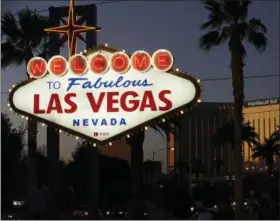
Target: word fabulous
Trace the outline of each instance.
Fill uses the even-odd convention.
[[[101,75],[106,73],[110,68],[114,71],[120,74],[125,73],[131,68],[139,72],[146,72],[152,67],[159,71],[167,71],[171,69],[174,60],[172,55],[170,51],[163,49],[161,49],[154,52],[151,57],[147,52],[143,51],[135,51],[130,58],[125,52],[117,52],[113,53],[110,59],[105,55],[101,53],[97,53],[90,57],[90,60],[81,54],[77,54],[71,57],[68,61],[63,57],[59,55],[57,56],[53,56],[48,62],[44,59],[40,57],[35,57],[30,60],[27,65],[27,71],[31,78],[41,78],[45,76],[48,72],[57,76],[60,77],[67,73],[68,70],[74,74],[78,76],[82,76],[89,70],[94,73]]]

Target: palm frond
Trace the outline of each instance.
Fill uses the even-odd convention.
[[[257,19],[253,18],[248,21],[248,25],[249,29],[254,31],[256,32],[267,33],[267,29],[265,25],[264,25],[260,19]]]
[[[13,64],[17,65],[21,65],[25,60],[25,52],[15,47],[10,40],[7,40],[7,41],[1,44],[1,65],[2,69],[4,69],[9,66]]]
[[[234,140],[234,121],[232,118],[231,120],[216,131],[212,138],[212,142],[213,142],[215,148],[219,147],[226,144],[231,144],[233,148]],[[242,141],[248,143],[249,146],[252,147],[256,145],[259,145],[259,135],[255,132],[255,128],[251,126],[249,122],[242,124]]]
[[[240,1],[231,1],[223,0],[224,6],[224,8],[223,8],[229,19],[230,20],[233,22],[236,20],[238,20],[240,16],[239,17],[240,10],[239,12],[240,8]]]
[[[267,39],[265,35],[259,32],[256,32],[252,30],[249,30],[248,33],[248,42],[255,46],[258,51],[260,52],[264,52],[266,49],[267,43]]]
[[[47,36],[47,32],[43,30],[48,27],[48,23],[47,19],[41,16],[34,11],[29,9],[30,8],[26,8],[24,9],[23,9],[18,12],[19,22],[20,27],[23,33],[25,43],[30,47],[33,49],[39,46],[42,42],[43,38]]]
[[[211,31],[207,33],[202,36],[199,40],[199,47],[204,50],[207,51],[208,51],[214,47],[215,47],[219,44],[216,44],[219,42],[219,38],[220,36],[218,31]]]
[[[247,18],[248,14],[248,8],[251,3],[252,3],[251,0],[243,0],[240,2],[239,11],[239,16],[241,20],[245,20]]]
[[[208,29],[206,28],[215,29],[219,29],[224,21],[225,19],[225,15],[221,7],[221,6],[220,2],[211,0],[205,0],[207,1],[203,1],[204,8],[205,8],[210,11],[209,12],[208,21],[204,23],[200,26],[200,29]]]
[[[272,134],[269,138],[265,138],[263,143],[259,143],[258,146],[257,144],[253,150],[252,158],[256,158],[260,157],[264,159],[268,162],[273,161],[273,157],[276,156],[278,156],[280,153],[280,144],[276,141],[274,136]]]
[[[10,12],[4,12],[1,18],[1,37],[6,36],[10,39],[13,43],[19,41],[17,40],[23,36],[23,35],[18,26],[17,23],[15,16]]]

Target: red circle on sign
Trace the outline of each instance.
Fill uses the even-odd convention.
[[[90,59],[90,70],[94,72],[95,73],[99,74],[103,74],[108,70],[109,66],[108,61],[109,61],[107,57],[105,55],[101,54],[98,54],[94,56]]]
[[[115,72],[122,73],[126,72],[129,69],[130,65],[130,60],[127,54],[123,52],[117,52],[113,54],[111,58],[111,67]]]
[[[47,63],[43,58],[39,57],[35,57],[31,59],[30,59],[27,65],[27,71],[31,78],[41,78],[46,75],[47,71]]]
[[[49,72],[59,77],[64,75],[67,71],[67,61],[63,56],[57,55],[59,56],[54,56],[49,60],[48,64],[48,68]]]
[[[151,66],[151,58],[149,54],[147,52],[143,51],[135,51],[131,57],[131,66],[136,70],[140,72],[145,72],[149,70]]]
[[[86,57],[82,55],[78,54],[77,55],[73,55],[69,60],[69,68],[73,73],[74,74],[79,76],[83,75],[87,72],[88,68],[88,61]]]
[[[160,49],[153,53],[152,59],[153,67],[158,70],[163,71],[169,71],[172,66],[174,61],[173,58],[172,53],[165,49]]]

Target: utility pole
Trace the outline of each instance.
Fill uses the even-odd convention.
[[[60,184],[59,179],[60,161],[59,163],[60,157],[59,150],[60,144],[60,140],[59,131],[51,124],[49,124],[47,130],[47,147],[49,166],[50,170],[49,179],[49,184],[51,192],[52,198],[52,219],[59,219],[59,190]],[[95,192],[90,194],[91,198],[91,206],[96,212],[98,209],[98,166],[98,152],[96,147],[92,149],[96,152],[94,155],[94,163],[89,163],[89,170],[93,171],[88,180],[94,180],[94,182],[89,182],[90,188],[88,189]],[[77,22],[81,25],[85,22],[89,25],[96,27],[97,25],[97,10],[95,5],[91,4],[92,5],[75,6],[75,15],[81,16]],[[51,27],[56,27],[60,25],[60,21],[63,21],[63,23],[68,23],[62,18],[68,16],[69,12],[69,7],[49,7],[49,19]],[[51,32],[49,38],[49,51],[50,49],[49,57],[60,54],[60,46],[68,39],[63,37],[61,40],[59,34]],[[97,42],[96,32],[86,32],[86,39],[85,41],[87,49],[96,46]],[[94,167],[94,170],[90,170]]]

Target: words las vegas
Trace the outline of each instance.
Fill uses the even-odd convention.
[[[70,114],[79,111],[79,99],[87,100],[93,113],[98,113],[103,112],[109,113],[143,111],[169,111],[172,107],[172,103],[168,95],[172,95],[170,90],[162,90],[156,94],[152,91],[153,84],[146,79],[140,80],[126,80],[123,75],[109,81],[102,80],[102,76],[110,67],[116,72],[121,74],[127,72],[131,67],[139,72],[146,72],[153,66],[156,70],[167,71],[173,66],[173,58],[171,53],[166,50],[159,50],[154,53],[152,57],[146,52],[142,51],[135,52],[130,58],[123,52],[115,52],[109,60],[105,55],[97,53],[89,60],[85,57],[81,55],[75,55],[70,58],[68,62],[61,56],[55,56],[50,59],[48,63],[43,58],[34,58],[29,61],[27,69],[30,76],[36,78],[42,78],[48,72],[56,75],[60,77],[66,73],[68,68],[78,77],[72,77],[68,79],[67,92],[62,100],[59,93],[51,93],[47,107],[40,107],[40,93],[34,94],[34,114]],[[93,125],[126,125],[125,118],[117,119],[114,118],[110,119],[91,119]],[[86,77],[81,77],[90,69],[94,74],[98,74],[101,76],[94,80],[90,80]],[[93,92],[87,92],[84,94],[75,94],[75,87],[80,87],[83,89],[92,89]],[[99,92],[96,91],[100,88],[115,88],[117,91]],[[147,88],[140,97],[136,88],[143,88]],[[87,126],[89,119],[81,119],[83,126]],[[121,93],[117,89],[123,87],[128,88],[125,92]],[[78,119],[73,119],[73,126],[80,124]],[[156,96],[160,102],[155,101]],[[100,108],[105,106],[105,110]]]

